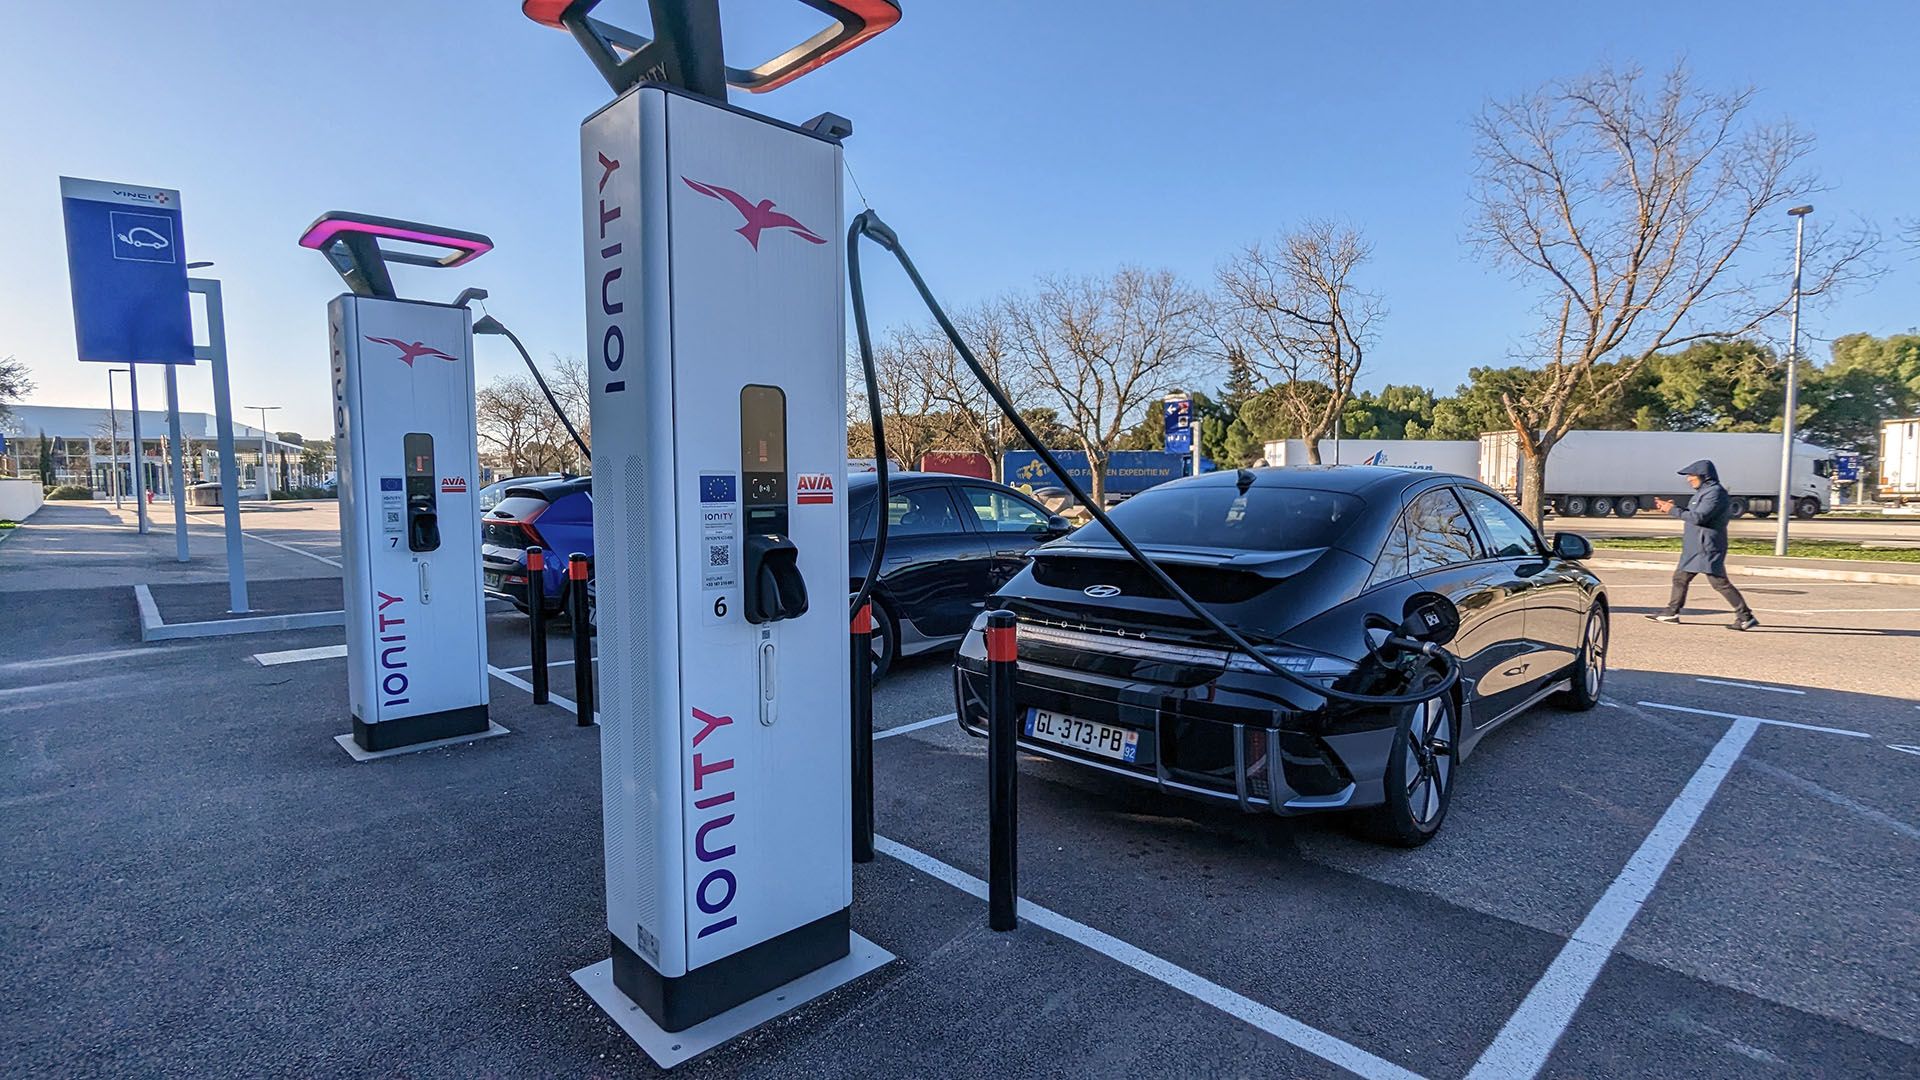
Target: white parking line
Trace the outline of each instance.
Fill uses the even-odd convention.
[[[1417,1080],[1420,1075],[1386,1060],[1104,932],[1025,899],[1018,900],[1019,917],[1077,943],[1209,1005],[1298,1048],[1362,1077]],[[875,836],[875,849],[984,901],[987,897],[986,882],[917,850],[882,836]]]
[[[532,670],[533,665],[528,664],[512,667],[500,668],[495,670],[508,673],[524,673]],[[549,661],[548,668],[566,666],[571,666],[575,663],[573,659]],[[597,663],[598,657],[597,656],[590,658]]]
[[[1574,933],[1467,1076],[1469,1080],[1525,1080],[1538,1074],[1625,932],[1761,723],[1753,718],[1737,717]]]
[[[1920,612],[1920,607],[1875,607],[1841,608],[1781,609],[1758,607],[1754,611],[1764,611],[1772,613],[1795,614],[1840,613],[1903,613]]]
[[[271,540],[257,534],[243,531],[243,536],[329,565],[338,568],[342,566],[341,562],[279,541]]]
[[[1800,695],[1805,695],[1806,691],[1798,689],[1786,688],[1746,682],[1702,677],[1696,677],[1697,682],[1765,691],[1785,694]]]
[[[876,731],[873,737],[876,741],[945,723],[954,721],[957,717],[955,713],[947,713],[919,721],[892,727]]]
[[[271,666],[347,656],[347,648],[345,644],[255,654],[251,658],[263,666]]]
[[[488,670],[491,675],[530,694],[534,691],[532,685],[506,669],[489,665]],[[561,695],[549,693],[550,702],[573,714],[578,716],[578,707],[574,701]],[[596,710],[593,721],[596,726],[600,723]]]
[[[1637,706],[1660,710],[1685,713],[1739,721],[1750,721],[1757,724],[1783,727],[1862,738],[1874,738],[1870,733],[1766,718],[1645,701],[1638,701]]]

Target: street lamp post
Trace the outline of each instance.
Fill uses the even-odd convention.
[[[1792,472],[1797,402],[1798,321],[1800,312],[1804,219],[1814,208],[1811,204],[1794,207],[1786,212],[1795,219],[1795,239],[1785,397],[1779,495],[1776,507],[1778,522],[1775,547],[1775,556],[1786,556],[1788,548],[1789,522],[1793,512]]]
[[[260,483],[260,490],[263,498],[270,498],[271,486],[269,482],[269,458],[267,412],[280,410],[280,406],[256,406],[242,407],[260,412],[262,434],[261,438]]]

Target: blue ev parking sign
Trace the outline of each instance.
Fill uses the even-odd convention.
[[[189,364],[194,362],[189,297],[178,191],[63,177],[61,187],[79,359],[91,362]]]

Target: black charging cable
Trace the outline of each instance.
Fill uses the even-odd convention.
[[[518,337],[495,317],[488,313],[473,324],[473,333],[478,334],[497,334],[507,337],[521,355],[534,379],[552,409],[582,454],[587,466],[591,465],[590,450],[561,407],[529,353]]]
[[[1390,695],[1359,694],[1310,680],[1278,664],[1184,590],[1110,519],[1060,464],[1026,422],[998,384],[977,361],[901,245],[896,233],[869,208],[856,217],[848,230],[848,278],[874,428],[880,488],[879,535],[871,568],[853,610],[863,601],[879,568],[886,524],[886,461],[880,426],[880,409],[858,257],[858,238],[866,236],[895,256],[952,345],[1006,418],[1073,495],[1157,584],[1221,637],[1275,675],[1306,690],[1334,700],[1369,706],[1390,706],[1423,703],[1449,691],[1461,678],[1457,659],[1428,642],[1389,639],[1392,644],[1411,647],[1443,672],[1439,681],[1416,692]]]
[[[848,279],[852,296],[856,330],[863,366],[877,474],[876,513],[876,536],[868,568],[850,606],[849,618],[856,617],[870,596],[881,569],[888,537],[889,511],[888,461],[881,404],[863,291],[858,252],[858,238],[863,230],[862,223],[873,216],[869,209],[857,218],[847,237]]]

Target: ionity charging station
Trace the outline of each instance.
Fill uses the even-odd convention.
[[[607,912],[612,958],[574,976],[661,1065],[671,1065],[892,959],[851,931],[849,659],[842,230],[842,140],[851,125],[830,113],[798,127],[728,105],[727,87],[770,90],[828,61],[898,21],[891,0],[802,0],[835,24],[770,62],[748,70],[724,65],[716,0],[651,0],[652,39],[590,17],[599,0],[530,0],[522,7],[533,20],[569,30],[619,95],[584,121],[581,132],[589,367],[592,373],[601,736]]]
[[[461,266],[492,248],[485,236],[384,218],[331,211],[312,224],[299,242],[324,254],[351,290],[329,302],[328,317],[338,468],[351,733],[337,739],[358,760],[507,731],[490,723],[481,573],[471,316],[466,306],[399,298],[391,281],[389,263],[437,267]],[[444,256],[421,254],[422,247],[446,251]]]

